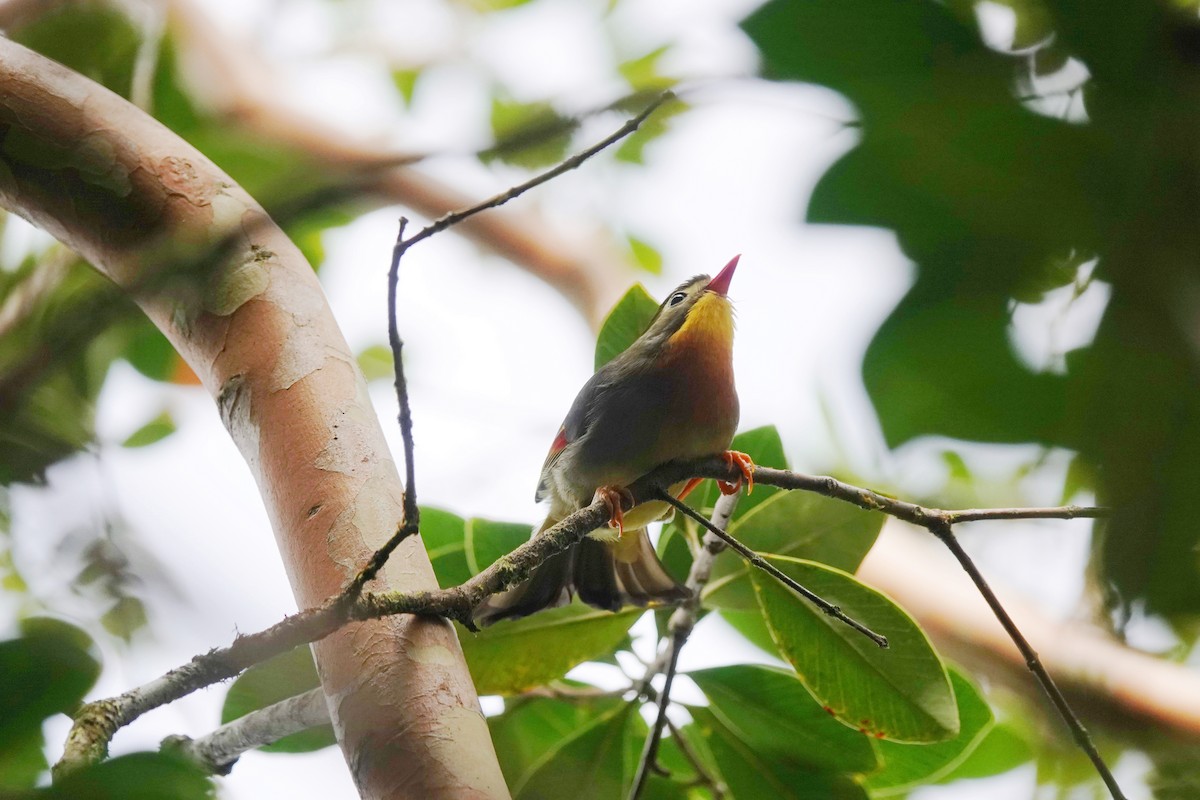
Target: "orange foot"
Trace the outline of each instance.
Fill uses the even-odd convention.
[[[722,494],[729,495],[739,490],[744,479],[747,486],[747,494],[752,493],[754,484],[753,473],[755,466],[750,456],[742,452],[729,450],[722,454],[725,461],[730,467],[737,466],[743,476],[734,482],[730,482],[718,480],[717,483]]]
[[[596,498],[601,500],[609,507],[610,513],[609,526],[617,528],[619,536],[623,534],[623,504],[633,505],[633,496],[627,488],[618,486],[601,486],[596,491]]]

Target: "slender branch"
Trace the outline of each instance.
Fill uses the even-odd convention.
[[[320,687],[247,714],[219,727],[207,735],[194,740],[185,736],[169,736],[162,742],[162,748],[180,752],[209,772],[226,776],[242,753],[275,742],[287,735],[329,723],[330,719],[324,691]]]
[[[657,698],[657,714],[655,722],[648,735],[640,758],[637,772],[628,796],[630,800],[636,800],[640,797],[650,773],[657,769],[657,755],[664,727],[667,721],[667,709],[670,703],[670,695],[677,670],[679,657],[686,637],[679,631],[673,631],[668,641],[667,652],[668,657],[665,673],[665,683]]]
[[[447,228],[457,224],[483,211],[500,206],[536,187],[560,175],[577,168],[592,157],[638,129],[645,120],[667,101],[674,98],[674,94],[668,90],[661,93],[638,114],[630,119],[615,132],[601,141],[527,181],[469,208],[447,214],[425,228],[406,242],[405,249]]]
[[[550,529],[500,559],[462,585],[451,589],[412,592],[364,593],[349,605],[338,595],[315,608],[302,611],[261,632],[238,637],[229,647],[214,649],[144,685],[115,697],[87,703],[77,714],[61,763],[76,764],[99,760],[115,732],[148,711],[171,702],[194,691],[237,675],[244,669],[298,645],[319,640],[350,621],[400,614],[438,616],[456,620],[470,628],[472,610],[484,599],[525,579],[537,565],[609,522],[610,509],[601,501],[575,512]],[[755,482],[790,489],[802,489],[834,497],[911,521],[919,519],[923,527],[960,512],[924,508],[827,478],[759,467],[754,472]],[[634,504],[661,496],[664,488],[690,476],[736,480],[741,473],[718,456],[664,465],[628,487]],[[1105,515],[1104,509],[1064,509],[1061,517]],[[1020,518],[1014,509],[1003,509],[1004,519]],[[716,544],[705,536],[705,550],[712,551]],[[1046,518],[1045,509],[1035,509],[1034,518]],[[704,569],[703,551],[693,569]],[[710,535],[721,536],[716,532],[701,518]],[[979,519],[982,512],[970,511],[971,519]]]
[[[696,784],[707,786],[714,796],[714,800],[720,800],[726,796],[728,789],[718,777],[712,774],[679,728],[668,717],[666,721],[667,728],[678,745],[682,753],[697,773]]]
[[[679,511],[697,521],[722,540],[751,564],[775,578],[794,592],[807,599],[828,615],[842,622],[866,636],[882,648],[888,648],[888,641],[886,637],[873,631],[863,624],[847,616],[839,607],[828,602],[787,575],[722,529],[714,525],[665,490],[660,490],[657,497],[672,505]]]
[[[708,583],[716,556],[727,547],[723,540],[710,532],[706,532],[700,549],[693,560],[686,583],[691,595],[672,613],[668,626],[670,633],[665,650],[647,669],[642,685],[648,688],[652,677],[665,671],[667,681],[658,696],[658,711],[655,724],[649,732],[639,762],[638,770],[628,796],[632,800],[637,800],[644,788],[649,772],[653,771],[664,724],[670,724],[666,712],[680,652],[694,628],[700,603],[701,589]],[[730,495],[722,495],[714,509],[712,523],[721,528],[728,526],[742,493],[738,491]]]
[[[928,528],[953,554],[963,569],[970,577],[998,620],[1025,660],[1026,666],[1034,676],[1068,728],[1077,745],[1084,751],[1115,800],[1124,800],[1125,796],[1081,721],[1070,707],[1066,699],[1041,662],[1036,652],[1025,638],[1002,605],[979,570],[954,535],[950,522],[937,522]]]

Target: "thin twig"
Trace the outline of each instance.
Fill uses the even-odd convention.
[[[695,626],[701,591],[709,580],[716,556],[726,548],[724,541],[710,532],[706,532],[700,549],[693,561],[686,583],[691,595],[671,616],[668,626],[670,633],[666,648],[655,661],[648,665],[646,674],[642,681],[643,691],[648,688],[653,677],[665,671],[667,676],[665,685],[658,697],[658,713],[655,724],[650,730],[640,759],[637,773],[629,794],[630,800],[637,800],[644,788],[647,777],[654,768],[664,723],[670,724],[666,711],[680,652]],[[740,490],[730,495],[722,495],[714,508],[712,523],[720,528],[727,527],[742,494]]]
[[[677,510],[697,521],[711,532],[719,537],[752,565],[760,569],[780,581],[794,592],[807,599],[828,615],[842,622],[866,636],[882,648],[888,648],[888,641],[886,637],[873,631],[863,624],[847,616],[839,607],[828,602],[794,580],[722,529],[716,526],[665,490],[659,489],[658,498],[674,506]]]
[[[662,105],[675,96],[670,90],[661,93],[638,114],[630,119],[615,132],[598,143],[565,160],[554,167],[521,184],[469,208],[447,214],[425,228],[406,242],[405,249],[447,228],[457,224],[483,211],[500,206],[536,187],[560,175],[577,168],[589,159],[621,139],[636,131],[647,118]]]
[[[668,647],[668,658],[665,673],[665,683],[657,698],[657,714],[655,722],[648,735],[639,762],[638,770],[628,796],[632,800],[638,799],[650,774],[657,766],[657,754],[664,727],[667,721],[667,709],[670,703],[670,696],[675,675],[677,671],[679,656],[686,638],[677,631],[670,636]]]
[[[711,773],[701,758],[675,723],[668,717],[666,721],[667,728],[678,745],[681,752],[697,773],[697,783],[708,787],[713,794],[715,800],[720,800],[726,796],[728,789],[719,778]]]
[[[1125,796],[1081,721],[1071,708],[1061,691],[1042,664],[1036,652],[1025,638],[1002,605],[979,570],[954,535],[949,522],[939,522],[927,528],[948,548],[974,583],[976,587],[1025,660],[1026,666],[1032,673],[1068,728],[1076,743],[1088,757],[1115,800],[1125,800]]]

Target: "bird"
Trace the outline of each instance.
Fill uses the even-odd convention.
[[[610,523],[539,565],[524,582],[484,600],[474,611],[474,620],[484,626],[569,603],[575,594],[588,605],[615,612],[629,605],[644,607],[676,604],[690,597],[690,591],[667,572],[652,547],[646,528],[653,521],[670,518],[675,509],[664,501],[648,501],[622,512],[622,498],[628,498],[627,486],[666,462],[721,453],[751,483],[753,463],[747,455],[729,450],[740,416],[732,365],[734,326],[733,307],[727,292],[741,256],[736,256],[714,277],[700,274],[682,283],[666,297],[643,333],[625,351],[600,368],[581,388],[557,433],[541,471],[535,497],[538,502],[549,500],[549,513],[533,535],[537,536],[598,497],[610,507]],[[671,494],[682,498],[701,481],[695,478],[669,487]],[[737,491],[741,482],[719,482],[723,493]]]

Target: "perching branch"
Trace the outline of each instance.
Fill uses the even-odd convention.
[[[665,670],[665,684],[658,697],[656,720],[649,732],[629,794],[629,800],[638,800],[650,773],[654,768],[664,726],[669,723],[667,713],[674,676],[677,669],[679,656],[696,623],[701,591],[708,582],[717,556],[727,546],[723,539],[710,531],[706,531],[700,548],[693,560],[686,583],[691,595],[671,616],[668,627],[670,633],[665,651],[648,668],[643,683],[648,685],[652,678]],[[741,495],[739,491],[729,495],[722,495],[714,509],[711,523],[722,530],[728,526]]]

